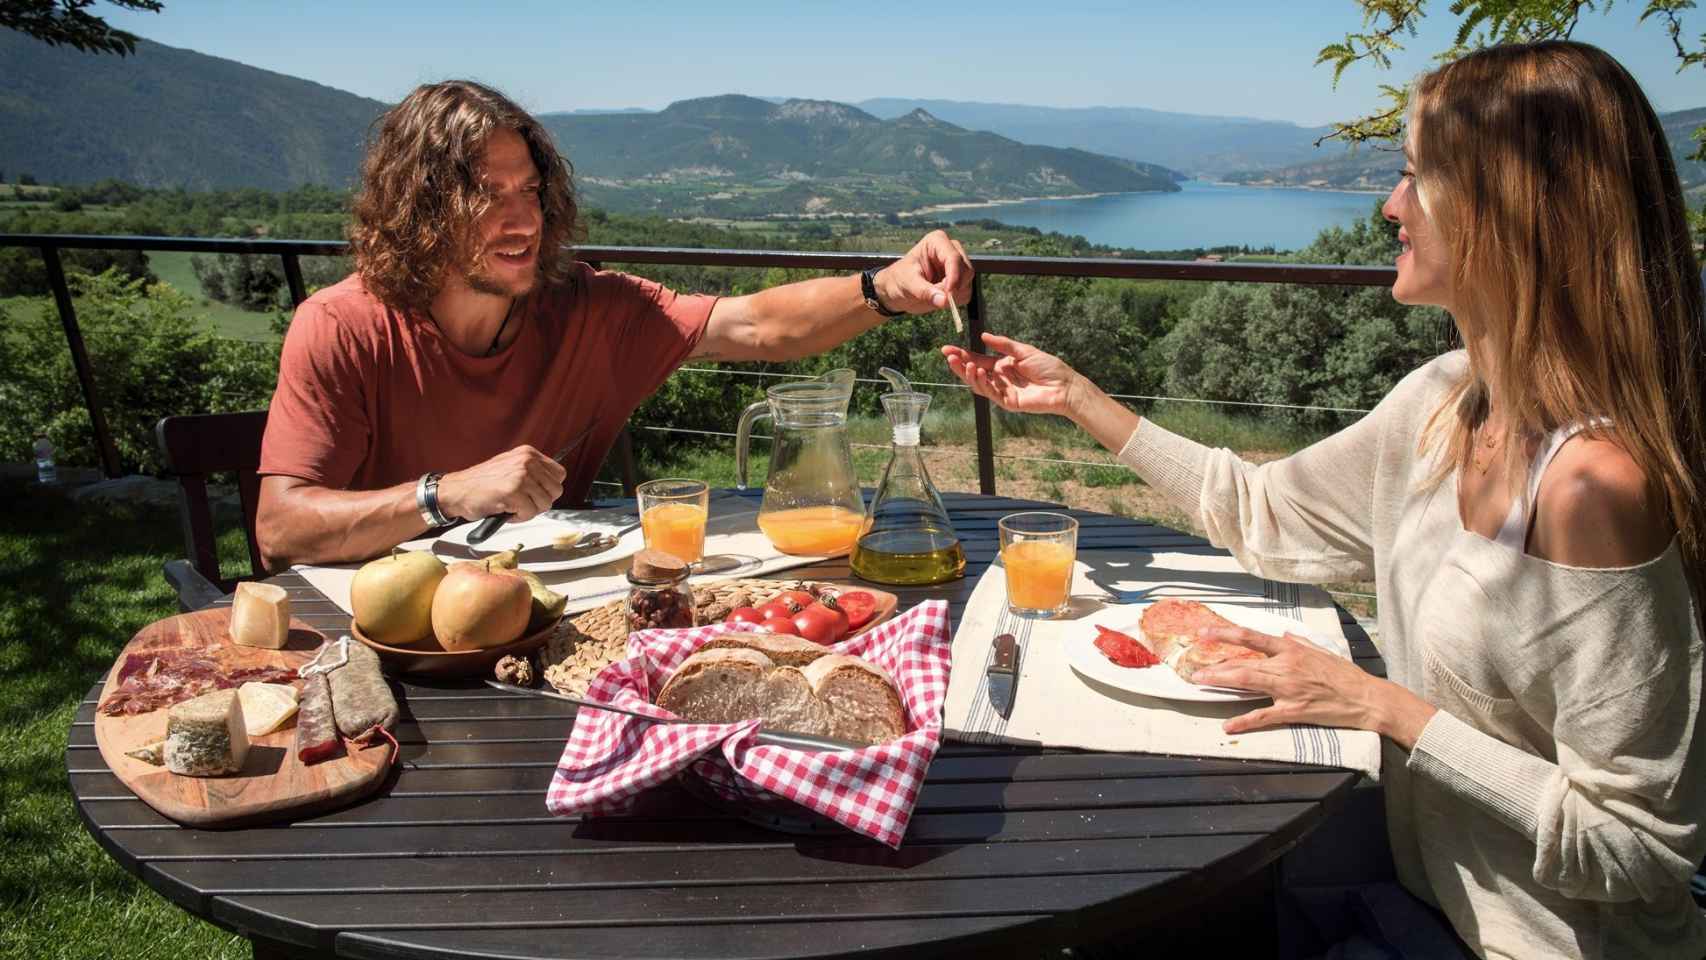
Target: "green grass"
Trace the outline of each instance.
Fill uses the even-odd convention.
[[[259,341],[272,341],[277,340],[271,329],[273,314],[269,312],[254,312],[205,297],[191,264],[192,253],[167,251],[148,253],[150,268],[158,278],[192,297],[197,303],[197,311],[206,318],[218,335],[235,339]]]
[[[0,495],[8,505],[0,529],[0,844],[0,957],[39,958],[123,957],[129,960],[174,960],[181,957],[241,958],[250,955],[245,941],[192,917],[133,879],[96,845],[79,822],[68,791],[64,757],[67,735],[78,703],[137,628],[176,611],[175,600],[159,572],[162,561],[183,554],[174,510],[73,504],[60,495],[39,493],[17,480],[0,480]],[[240,533],[231,532],[220,545],[225,556],[243,551]]]

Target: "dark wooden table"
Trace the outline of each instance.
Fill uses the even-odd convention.
[[[291,823],[235,830],[185,830],[154,812],[115,780],[96,749],[91,721],[100,684],[92,687],[73,724],[65,761],[77,808],[92,837],[128,870],[189,912],[252,939],[256,957],[777,957],[968,953],[1010,955],[1105,939],[1129,931],[1132,956],[1172,942],[1193,948],[1272,943],[1272,865],[1343,802],[1359,776],[1343,770],[1287,764],[945,744],[931,769],[906,841],[898,852],[850,835],[792,837],[751,826],[670,786],[653,790],[629,816],[564,820],[546,815],[543,796],[575,716],[570,704],[504,694],[473,683],[402,683],[399,770],[378,795],[343,809]],[[968,553],[967,577],[946,587],[904,590],[904,605],[934,596],[950,600],[956,622],[977,578],[996,555],[998,517],[1040,503],[951,494],[946,499]],[[1081,523],[1079,549],[1146,547],[1178,551],[1214,551],[1202,539],[1130,519],[1072,510]],[[297,574],[271,578],[288,589],[297,616],[328,633],[346,630],[349,618]],[[1353,654],[1374,673],[1384,669],[1364,632],[1345,614]],[[797,572],[818,579],[848,579],[845,561],[832,561]]]

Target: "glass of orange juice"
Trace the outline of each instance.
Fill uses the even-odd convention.
[[[648,548],[663,550],[688,563],[695,563],[702,560],[708,511],[708,486],[705,482],[683,479],[659,479],[640,484],[637,489],[638,505],[645,543]]]
[[[1026,512],[1005,516],[999,522],[1001,557],[1006,576],[1009,610],[1016,616],[1048,619],[1067,612],[1076,552],[1077,521],[1063,514],[1047,512]]]

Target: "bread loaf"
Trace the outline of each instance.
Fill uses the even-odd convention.
[[[894,685],[880,668],[856,657],[828,653],[808,641],[799,641],[816,649],[816,655],[805,659],[809,651],[790,642],[799,638],[747,634],[724,634],[685,660],[658,693],[656,704],[692,722],[727,723],[759,718],[767,729],[839,738],[863,744],[879,744],[906,733],[905,711]],[[795,667],[788,660],[803,661]]]
[[[829,650],[822,645],[800,637],[778,634],[768,634],[733,632],[716,637],[702,645],[699,652],[717,649],[743,649],[754,650],[765,655],[777,665],[801,667],[829,654]]]

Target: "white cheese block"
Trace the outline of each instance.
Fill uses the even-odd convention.
[[[170,707],[167,718],[167,735],[164,750],[165,767],[173,773],[196,776],[211,776],[241,771],[249,746],[240,699],[235,689],[214,691]]]
[[[252,582],[238,583],[235,593],[230,624],[231,637],[238,644],[267,649],[282,649],[288,637],[289,609],[288,595],[284,589],[276,585]]]

